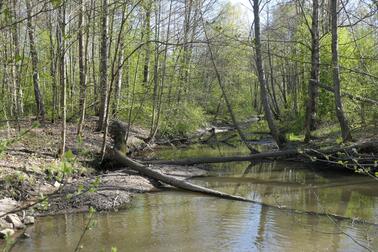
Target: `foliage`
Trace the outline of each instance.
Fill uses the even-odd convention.
[[[184,103],[186,104],[176,108],[168,111],[164,116],[164,118],[161,123],[160,130],[160,134],[163,136],[173,136],[177,135],[184,136],[194,131],[199,128],[204,126],[204,122],[206,122],[206,117],[202,108],[190,103]]]

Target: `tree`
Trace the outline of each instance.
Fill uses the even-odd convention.
[[[108,0],[102,0],[101,24],[101,35],[100,58],[99,72],[100,76],[100,90],[101,88],[100,97],[100,102],[99,119],[97,125],[97,130],[101,132],[104,128],[105,123],[105,119],[108,107],[107,108],[108,84],[108,27]]]
[[[27,26],[29,39],[29,43],[30,51],[32,62],[33,80],[34,90],[35,99],[37,110],[37,118],[40,122],[43,125],[45,121],[45,109],[40,90],[39,85],[39,75],[38,60],[38,56],[35,44],[34,37],[34,28],[32,24],[32,11],[31,7],[30,0],[26,0],[27,14]]]
[[[318,96],[318,90],[317,86],[314,82],[319,82],[320,66],[319,26],[319,5],[318,0],[313,0],[312,13],[312,25],[310,30],[311,38],[311,68],[310,79],[308,85],[308,95],[306,107],[305,128],[305,142],[309,141],[311,136],[311,131],[316,130],[316,108],[317,102],[316,100]]]
[[[254,37],[255,44],[256,62],[256,66],[258,78],[260,85],[260,90],[261,100],[263,105],[265,118],[267,120],[269,128],[274,139],[279,147],[282,148],[284,145],[286,140],[279,132],[275,124],[269,102],[268,97],[267,83],[263,67],[261,47],[260,29],[259,4],[259,0],[253,0],[254,24],[254,29],[255,39]]]
[[[61,142],[61,146],[59,151],[62,159],[64,158],[66,143],[66,119],[67,115],[66,92],[66,83],[65,60],[65,28],[66,24],[65,17],[65,2],[58,8],[58,20],[59,24],[57,32],[58,46],[59,68],[59,74],[60,78],[59,78],[61,89],[61,101],[60,103],[62,119]]]
[[[86,41],[86,46],[84,46],[84,40],[83,31],[85,26],[84,21],[84,2],[85,1],[81,0],[80,5],[78,30],[79,56],[79,68],[80,90],[80,97],[79,102],[80,116],[77,133],[80,136],[85,118],[86,106],[86,91],[87,75],[86,71],[87,61],[87,53],[88,37]]]
[[[352,137],[350,131],[349,125],[346,117],[344,113],[343,105],[341,100],[340,83],[339,57],[338,52],[338,17],[337,4],[337,0],[331,0],[330,4],[331,26],[332,40],[331,44],[332,56],[332,74],[334,85],[335,93],[335,99],[336,115],[338,119],[340,125],[343,141],[348,141],[352,140]]]

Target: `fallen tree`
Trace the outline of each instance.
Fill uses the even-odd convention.
[[[273,159],[278,158],[294,156],[299,154],[298,150],[294,149],[292,150],[276,151],[272,152],[268,152],[253,154],[246,156],[236,155],[238,156],[215,157],[209,157],[189,158],[177,160],[151,160],[143,162],[146,164],[155,164],[178,165],[192,165],[208,163],[217,163],[236,162],[251,161],[260,159],[273,158]]]
[[[369,172],[373,171],[369,168],[375,168],[377,157],[374,153],[376,153],[378,148],[378,141],[367,141],[369,142],[356,143],[349,146],[329,148],[323,150],[307,148],[301,149],[293,149],[252,154],[247,156],[208,157],[192,158],[177,160],[152,160],[143,162],[146,164],[156,164],[179,165],[193,165],[207,163],[216,163],[235,162],[250,161],[264,159],[280,159],[295,158],[306,159],[315,162],[327,163],[331,165],[341,166],[353,169],[363,168],[369,169]],[[373,153],[369,155],[363,154],[368,152]]]
[[[107,149],[107,158],[108,158],[128,168],[138,172],[143,175],[148,177],[154,179],[183,190],[200,193],[211,196],[214,196],[220,198],[234,200],[253,203],[270,207],[299,214],[303,214],[318,215],[323,216],[330,217],[341,220],[351,220],[351,218],[335,214],[324,212],[320,212],[301,210],[294,209],[281,206],[270,205],[262,202],[259,202],[239,196],[229,194],[196,185],[184,180],[180,180],[172,176],[166,175],[160,172],[156,171],[149,167],[127,157],[121,152],[115,149]],[[377,223],[369,223],[373,225],[378,225]],[[355,222],[360,222],[357,220],[352,220]]]
[[[112,160],[127,167],[140,173],[150,178],[160,181],[164,183],[178,188],[195,192],[198,192],[223,198],[241,201],[254,202],[254,201],[238,196],[236,196],[214,190],[210,189],[181,180],[169,175],[166,175],[160,172],[154,170],[145,165],[142,164],[127,157],[121,152],[115,149],[111,149],[106,152],[108,153],[107,157]]]

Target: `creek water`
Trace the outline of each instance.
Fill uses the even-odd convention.
[[[86,232],[82,240],[82,251],[110,251],[113,246],[119,251],[346,251],[365,251],[365,247],[373,251],[378,249],[378,226],[368,223],[378,223],[378,181],[371,178],[306,164],[287,162],[252,163],[229,163],[207,166],[211,176],[191,179],[193,183],[249,198],[266,204],[294,209],[337,214],[350,218],[345,220],[336,220],[328,216],[303,214],[263,205],[221,199],[175,190],[136,195],[128,209],[107,213],[96,213],[93,218],[95,225],[92,229]],[[17,241],[12,251],[73,251],[77,244],[88,220],[88,214],[73,214],[38,218],[36,224],[27,230],[32,238]],[[209,155],[209,151],[195,149],[164,150],[157,154],[172,158],[199,155]],[[212,150],[214,155],[225,155],[222,149]]]

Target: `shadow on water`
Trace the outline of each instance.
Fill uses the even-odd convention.
[[[109,251],[113,245],[120,251],[334,251],[365,251],[344,233],[350,235],[360,243],[373,249],[378,248],[378,227],[346,220],[333,222],[325,216],[317,216],[285,211],[262,205],[226,200],[175,190],[146,194],[136,196],[131,207],[123,211],[108,213],[98,213],[95,217],[97,224],[95,228],[87,233],[83,241],[83,251]],[[325,209],[329,212],[349,217],[378,223],[378,183],[367,177],[357,176],[353,174],[315,168],[306,164],[286,162],[265,162],[256,164],[244,163],[213,164],[209,170],[212,176],[203,178],[193,178],[192,182],[226,192],[246,197],[269,204],[283,206],[300,210],[321,211]],[[28,231],[31,235],[31,239],[23,240],[17,243],[13,251],[70,251],[75,247],[87,220],[87,215],[82,214],[40,218]],[[176,150],[170,157],[190,155]],[[199,150],[183,150],[183,152],[191,152]]]

